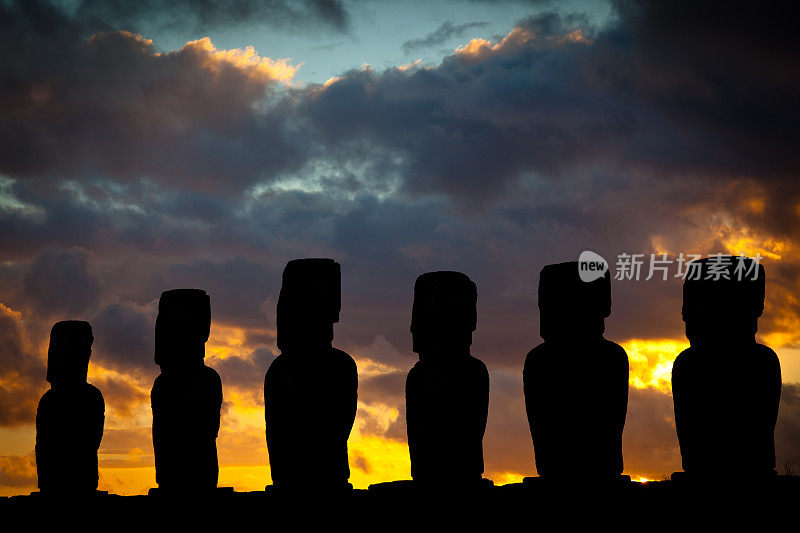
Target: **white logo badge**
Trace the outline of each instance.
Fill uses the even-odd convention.
[[[605,259],[598,254],[588,250],[582,252],[579,257],[578,266],[580,279],[584,282],[591,282],[603,277],[608,270],[608,264]]]

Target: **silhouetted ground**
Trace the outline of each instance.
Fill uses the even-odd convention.
[[[470,530],[490,528],[506,523],[532,530],[544,526],[601,524],[652,529],[688,527],[701,524],[715,525],[759,522],[763,524],[796,520],[796,510],[800,495],[800,477],[779,476],[771,482],[754,485],[733,479],[704,481],[693,485],[669,481],[596,485],[581,480],[556,486],[536,479],[526,484],[510,484],[467,493],[445,484],[429,490],[416,490],[409,481],[375,485],[369,490],[354,490],[350,496],[335,496],[309,493],[303,496],[291,497],[260,492],[237,492],[221,490],[211,497],[176,498],[160,496],[133,496],[101,495],[87,500],[49,499],[37,494],[0,499],[0,516],[5,525],[12,519],[26,520],[37,525],[73,523],[74,519],[100,530],[115,526],[159,528],[170,522],[201,525],[206,530],[219,528],[234,532],[238,524],[262,524],[268,527],[275,524],[294,523],[299,526],[370,525],[376,530],[432,526],[467,526]]]

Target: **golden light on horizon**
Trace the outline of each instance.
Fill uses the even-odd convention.
[[[689,347],[689,342],[684,339],[680,340],[672,339],[631,339],[620,343],[628,355],[630,372],[629,385],[635,388],[642,389],[650,387],[657,389],[666,394],[671,394],[671,373],[674,360],[682,351]]]
[[[149,382],[136,375],[127,375],[93,362],[90,366],[89,378],[106,393],[107,407],[106,430],[119,432],[117,438],[105,439],[100,452],[100,489],[119,494],[145,494],[149,488],[156,486],[150,434]],[[218,443],[220,472],[219,485],[231,487],[238,491],[261,491],[271,480],[264,431],[264,417],[261,390],[253,391],[231,383],[224,390],[225,406]],[[393,427],[401,413],[397,406],[372,402],[359,402],[357,418],[348,444],[351,472],[350,480],[355,488],[366,489],[370,484],[410,478],[410,462],[407,444],[402,434],[395,434]],[[671,368],[675,357],[690,344],[684,339],[643,339],[633,338],[620,343],[628,353],[630,366],[630,388],[635,389],[653,388],[667,395],[671,394]],[[211,366],[230,357],[252,359],[255,350],[274,342],[274,330],[214,324],[207,348],[207,360]],[[360,379],[369,379],[399,372],[404,373],[404,369],[361,355],[361,350],[353,348],[352,353],[357,362]],[[484,474],[498,485],[521,482],[526,474],[512,471],[488,471]],[[657,478],[658,472],[635,470],[630,474],[634,480],[645,483]],[[362,350],[367,355],[377,348],[370,346]],[[379,344],[380,349],[389,349],[390,345]],[[129,437],[126,432],[136,432],[136,437]]]

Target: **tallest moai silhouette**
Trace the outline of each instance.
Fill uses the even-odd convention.
[[[774,433],[780,400],[781,384],[780,364],[776,354],[769,348],[756,342],[757,322],[764,309],[765,285],[765,271],[763,266],[748,258],[731,256],[713,256],[690,263],[684,283],[682,315],[690,346],[676,358],[672,372],[672,384],[676,424],[684,471],[687,475],[740,476],[773,475],[775,466]]]
[[[613,480],[623,472],[622,437],[627,410],[629,368],[627,355],[622,347],[604,338],[605,320],[611,313],[611,292],[610,275],[607,270],[604,276],[591,282],[581,281],[577,261],[544,266],[540,274],[539,287],[540,333],[544,342],[529,352],[524,365],[524,390],[527,414],[533,440],[537,471],[542,478],[567,480],[582,477],[588,480]]]
[[[285,267],[277,307],[277,345],[281,352],[269,366],[264,384],[266,434],[273,485],[280,490],[298,491],[313,490],[333,491],[347,489],[350,474],[347,443],[355,418],[357,402],[357,369],[354,360],[346,353],[332,347],[333,324],[339,321],[341,302],[341,266],[332,259],[314,259],[291,260]]]

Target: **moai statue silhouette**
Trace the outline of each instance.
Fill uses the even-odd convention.
[[[266,435],[273,486],[282,491],[331,491],[348,490],[350,474],[347,443],[355,419],[357,400],[357,369],[354,360],[346,353],[332,347],[333,324],[339,321],[341,276],[339,263],[329,259],[315,258],[291,260],[285,267],[277,307],[277,345],[281,353],[271,363],[266,374],[264,390],[265,402]]]
[[[489,374],[483,362],[471,355],[470,350],[477,320],[477,287],[464,273],[448,271],[428,272],[418,277],[415,284],[411,326],[413,349],[419,356],[419,360],[409,372],[406,383],[406,415],[412,479],[423,487],[437,483],[447,483],[458,489],[479,488],[484,470],[482,442],[487,421],[489,397]]]
[[[91,324],[83,321],[63,321],[55,324],[51,330],[46,378],[51,387],[42,397],[39,403],[36,418],[36,440],[35,451],[38,475],[38,485],[42,494],[56,494],[67,496],[95,494],[98,484],[98,451],[103,434],[105,405],[101,392],[86,381],[93,338]]]
[[[544,341],[528,353],[524,367],[524,390],[527,414],[533,440],[537,470],[541,478],[559,481],[573,480],[577,477],[591,481],[603,482],[616,480],[623,472],[622,437],[627,409],[629,368],[627,355],[622,347],[604,338],[605,322],[611,311],[611,289],[609,272],[595,281],[585,282],[580,279],[578,262],[567,262],[545,266],[540,273],[539,288],[540,334]]]
[[[155,329],[155,362],[161,367],[161,373],[156,379],[151,392],[151,402],[153,414],[153,441],[155,456],[156,480],[161,490],[177,493],[193,493],[213,491],[216,487],[218,479],[218,463],[216,441],[220,425],[220,413],[222,402],[222,384],[217,372],[204,364],[205,344],[209,337],[211,320],[210,298],[204,291],[196,289],[177,289],[161,293]]]
[[[758,320],[764,309],[765,285],[765,268],[750,258],[716,255],[689,263],[683,287],[682,315],[690,347],[682,352],[673,363],[672,384],[676,425],[685,476],[767,477],[775,474],[774,432],[781,394],[781,374],[779,361],[773,350],[755,341]]]

